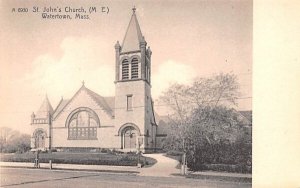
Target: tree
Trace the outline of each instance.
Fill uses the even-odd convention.
[[[186,153],[195,160],[196,151],[205,145],[210,145],[226,141],[235,141],[238,133],[238,127],[239,122],[238,115],[235,110],[231,109],[229,105],[236,104],[236,100],[240,94],[239,93],[239,86],[236,75],[230,74],[222,74],[221,74],[207,78],[196,78],[191,86],[176,84],[171,85],[168,90],[164,92],[160,99],[160,100],[169,105],[172,113],[169,116],[169,123],[172,128],[172,132],[168,136],[165,143],[165,148],[171,149],[184,152],[184,157]]]
[[[199,108],[206,106],[208,106],[215,107],[221,103],[226,104],[236,104],[236,100],[240,94],[239,91],[239,85],[237,81],[237,77],[235,75],[231,74],[225,74],[221,73],[221,74],[207,78],[196,78],[188,93],[189,93],[189,98],[191,102],[192,103],[193,103]]]
[[[19,134],[19,132],[17,131],[15,131],[8,127],[0,127],[0,140],[4,143],[5,143],[11,138]]]
[[[0,127],[0,151],[3,152],[7,152],[11,153],[16,152],[20,152],[22,153],[27,151],[30,150],[30,135],[26,134],[21,134],[20,132],[7,127]]]
[[[23,153],[30,150],[30,135],[26,134],[21,134],[17,137],[16,137],[10,141],[9,145],[13,152]]]
[[[10,140],[14,137],[15,137],[20,133],[17,131],[15,131],[8,127],[0,127],[0,151],[2,152],[5,147],[7,147],[7,145],[9,141]]]
[[[184,152],[183,153],[182,162],[183,169],[182,170],[184,175],[185,173],[186,159],[186,143],[188,123],[188,118],[191,112],[191,108],[187,105],[189,102],[189,98],[185,97],[187,96],[189,91],[189,87],[182,85],[177,84],[173,84],[163,95],[160,99],[169,104],[174,113],[172,114],[171,115],[170,119],[172,122],[171,124],[173,132],[167,137],[166,143],[172,144],[171,145],[165,147],[167,147]]]

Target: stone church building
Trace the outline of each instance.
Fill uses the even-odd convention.
[[[39,110],[31,115],[31,124],[32,134],[31,145],[32,149],[38,149],[45,150],[53,148],[59,149],[70,148],[103,148],[114,149],[124,151],[134,151],[139,148],[144,152],[150,151],[161,147],[162,139],[167,135],[159,128],[153,108],[153,102],[151,96],[151,51],[142,33],[136,15],[134,8],[122,45],[120,45],[118,41],[115,45],[115,97],[104,97],[87,88],[84,83],[71,99],[62,99],[54,110],[46,97]]]

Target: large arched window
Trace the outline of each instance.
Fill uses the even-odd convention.
[[[88,108],[78,108],[70,114],[67,120],[68,132],[68,139],[82,140],[97,139],[97,127],[99,127],[100,123],[98,117],[95,112]]]
[[[127,59],[124,59],[122,62],[122,80],[130,79],[129,78],[129,63]]]
[[[138,64],[138,59],[137,58],[133,58],[131,61],[131,79],[138,78],[138,69],[139,71]]]

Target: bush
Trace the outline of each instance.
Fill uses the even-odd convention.
[[[179,151],[173,150],[169,150],[171,151],[167,151],[167,155],[176,156],[182,156],[183,154],[184,153]]]
[[[252,169],[251,170],[251,166],[241,165],[238,164],[238,165],[219,164],[207,164],[205,165],[204,165],[206,169],[206,170],[221,171],[230,172],[247,173],[251,173]]]
[[[196,147],[195,152],[191,151],[187,153],[188,166],[190,169],[195,171],[200,170],[210,170],[221,171],[234,172],[247,173],[251,172],[252,160],[252,145],[244,142],[237,142],[235,143],[227,143],[205,144],[201,146]]]
[[[56,148],[52,148],[51,150],[50,148],[50,152],[57,152],[57,149]]]
[[[30,150],[30,135],[24,134],[18,134],[20,135],[16,135],[1,144],[1,152],[6,153],[24,153]]]
[[[98,165],[103,165],[126,166],[137,166],[138,155],[134,154],[129,154],[131,155],[126,154],[114,155],[116,154],[86,153],[88,152],[83,153],[59,152],[55,152],[53,153],[40,153],[39,157],[40,163],[48,163],[50,159],[54,163],[75,164]],[[1,161],[6,162],[34,162],[35,157],[35,153],[31,152],[19,154],[7,154],[1,156]],[[156,163],[156,160],[142,156],[141,156],[140,160],[143,165],[148,163],[150,165]]]

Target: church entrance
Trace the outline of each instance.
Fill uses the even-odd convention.
[[[123,148],[126,149],[135,149],[137,144],[136,145],[137,139],[137,131],[134,127],[130,126],[128,127],[126,127],[123,132]]]
[[[45,147],[45,136],[46,138],[44,131],[40,130],[39,130],[35,133],[35,148],[40,149],[46,148]]]

